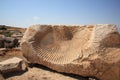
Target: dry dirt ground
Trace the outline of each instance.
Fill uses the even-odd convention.
[[[36,64],[29,64],[28,70],[24,72],[14,72],[6,74],[3,74],[4,78],[5,79],[3,79],[2,79],[2,75],[0,75],[0,80],[2,80],[6,79],[4,80],[97,80],[92,78],[87,78],[76,75],[70,74],[60,73],[52,70],[44,66]],[[22,54],[22,53],[19,48],[17,49],[9,49],[7,50],[3,49],[0,51],[2,55],[0,55],[0,61],[2,61],[15,56],[21,58],[25,60],[25,59]]]

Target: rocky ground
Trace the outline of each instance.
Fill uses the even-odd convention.
[[[86,78],[79,76],[71,74],[60,73],[52,70],[48,68],[41,65],[35,64],[29,64],[28,69],[27,71],[13,72],[2,74],[0,74],[0,80],[93,80],[95,79],[87,78]],[[22,52],[21,52],[20,48],[8,49],[4,48],[0,48],[0,62],[4,61],[11,58],[16,57],[20,58],[26,61],[26,60],[23,56]],[[20,38],[22,37],[20,36],[19,35],[18,32],[22,34],[24,34],[24,33],[26,29],[14,27],[4,26],[6,25],[0,25],[0,35],[4,35],[5,32],[14,32],[15,38],[16,36],[19,40],[19,36]]]
[[[0,73],[0,80],[97,80],[92,78],[87,78],[76,75],[70,74],[60,73],[52,70],[48,68],[41,65],[35,64],[29,64],[28,70],[26,71],[14,72],[3,74],[1,75]],[[16,56],[17,57],[21,58],[25,60],[25,58],[24,58],[20,49],[21,48],[18,48],[14,49],[6,49],[8,50],[4,49],[1,49],[1,54],[4,53],[4,54],[0,56],[0,61],[4,61],[5,60]]]

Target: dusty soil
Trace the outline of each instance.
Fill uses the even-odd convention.
[[[18,57],[24,59],[25,59],[23,56],[22,52],[21,52],[20,48],[9,49],[1,48],[0,49],[0,61],[1,61],[14,57]]]
[[[79,76],[68,74],[64,74],[53,71],[46,68],[42,66],[36,67],[37,66],[30,68],[27,69],[29,70],[25,72],[21,74],[21,73],[7,75],[6,80],[88,80]]]
[[[0,76],[0,80],[4,80],[5,79],[6,80],[97,80],[95,79],[82,77],[77,75],[62,73],[57,72],[50,69],[44,66],[36,64],[29,64],[28,70],[24,72],[14,72],[6,74],[3,74],[4,78],[4,79],[3,79],[1,73]],[[25,58],[24,58],[22,53],[20,49],[21,48],[16,48],[18,49],[6,49],[8,50],[4,49],[0,49],[1,54],[4,53],[2,54],[4,55],[0,55],[0,61],[7,60],[5,59],[11,58],[15,56],[21,58],[25,60]]]

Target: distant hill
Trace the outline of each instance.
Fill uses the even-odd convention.
[[[3,25],[0,25],[0,35],[5,35],[3,36],[9,37],[18,38],[20,40],[24,34],[24,33],[26,29],[26,28],[15,27]]]
[[[4,30],[11,31],[17,31],[23,33],[25,32],[26,28],[15,27],[3,25],[0,25],[0,30]]]

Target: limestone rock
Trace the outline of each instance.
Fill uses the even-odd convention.
[[[27,67],[25,62],[21,59],[16,57],[12,57],[14,58],[11,58],[7,60],[0,62],[0,72],[3,73],[7,73],[17,71],[25,71]]]
[[[102,80],[119,80],[120,78],[120,36],[115,25],[105,24],[99,24],[97,25],[84,25],[76,26],[56,25],[34,25],[28,28],[25,33],[22,39],[21,46],[24,56],[32,63],[36,63],[44,65],[54,70],[61,72],[77,74],[83,76],[93,76],[98,78]]]

